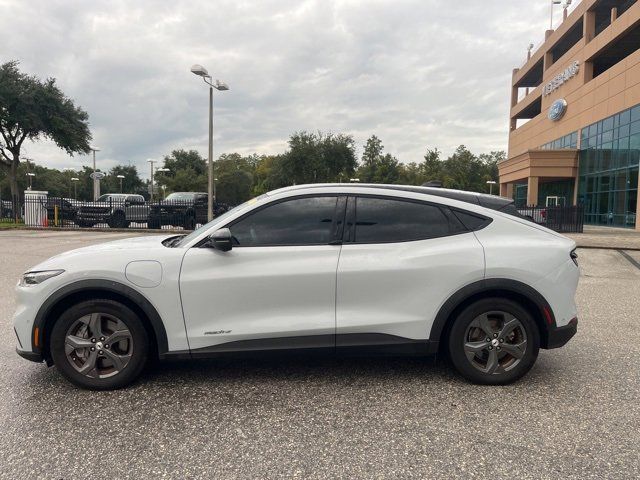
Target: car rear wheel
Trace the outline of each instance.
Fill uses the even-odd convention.
[[[95,390],[109,390],[123,387],[131,383],[139,376],[147,361],[149,349],[148,338],[145,328],[136,314],[126,306],[112,300],[103,299],[82,302],[72,307],[62,314],[52,329],[50,339],[50,349],[54,363],[61,374],[74,384],[80,387]]]
[[[531,369],[538,355],[540,340],[538,328],[529,312],[517,303],[510,300],[499,298],[490,298],[478,301],[464,309],[454,322],[449,334],[448,343],[450,358],[457,370],[467,379],[477,384],[506,384],[516,381]]]
[[[194,230],[195,228],[196,223],[195,221],[195,217],[190,215],[187,215],[184,220],[183,227],[186,230]]]
[[[108,223],[110,228],[126,228],[129,226],[129,222],[128,222],[124,213],[122,212],[115,212],[111,219],[110,219]]]

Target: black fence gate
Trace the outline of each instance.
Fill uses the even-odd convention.
[[[560,206],[538,207],[524,207],[518,209],[519,213],[538,224],[546,227],[560,233],[582,233],[584,228],[584,205],[578,205],[576,206]]]

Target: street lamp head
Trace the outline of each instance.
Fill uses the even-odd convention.
[[[100,148],[96,146],[92,145],[89,146],[89,147],[91,151],[96,152],[100,151]]]
[[[117,175],[117,178],[122,179],[126,178],[125,177],[124,175]]]
[[[31,172],[30,172],[26,174],[28,175],[27,176],[33,177],[37,175],[36,174]]]
[[[168,168],[164,168],[165,167],[161,168],[157,168],[156,171],[157,172],[168,172],[171,170]]]
[[[79,178],[76,177],[72,177],[71,180],[72,181],[74,182],[79,181]]]
[[[229,90],[229,86],[224,82],[219,81],[221,80],[216,80],[214,87],[215,88],[219,91],[225,91]]]
[[[490,184],[492,185],[497,183],[496,181],[490,180],[485,183]]]
[[[209,75],[207,69],[201,65],[197,64],[194,64],[191,68],[191,72],[196,75],[203,77],[209,77]]]

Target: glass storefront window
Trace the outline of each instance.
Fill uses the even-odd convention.
[[[638,181],[638,167],[640,159],[640,106],[638,106],[581,129],[581,145],[579,171],[578,201],[585,205],[585,223],[634,228],[636,220]]]

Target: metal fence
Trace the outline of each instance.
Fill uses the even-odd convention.
[[[582,233],[584,226],[584,205],[578,205],[576,206],[560,206],[538,207],[523,207],[518,209],[519,213],[538,224],[544,226],[560,233]]]
[[[22,224],[27,227],[46,228],[106,228],[167,229],[192,230],[207,222],[207,202],[198,201],[166,200],[151,203],[140,200],[133,201],[113,199],[103,202],[85,202],[67,198],[53,197],[26,197],[20,201],[1,201],[0,222]],[[214,207],[214,215],[220,215],[230,208],[226,205],[217,203]]]
[[[53,197],[36,198],[26,197],[21,202],[1,201],[0,222],[8,222],[39,228],[118,228],[191,230],[207,222],[207,202],[180,201],[135,202],[112,199],[107,202],[84,202],[67,198]],[[582,233],[584,225],[584,206],[523,207],[518,209],[520,214],[541,225],[561,233]],[[229,206],[217,203],[214,207],[214,215],[219,215],[228,210]]]

